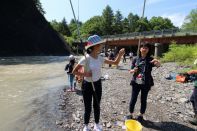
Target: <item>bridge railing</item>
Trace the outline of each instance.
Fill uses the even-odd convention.
[[[155,38],[153,37],[158,37],[173,36],[178,36],[193,35],[197,35],[197,28],[195,29],[196,28],[191,29],[183,30],[176,28],[172,29],[170,29],[158,30],[147,31],[141,32],[137,32],[122,34],[110,35],[102,36],[103,39],[122,39],[124,38],[129,39],[133,39],[139,37],[150,37],[148,38],[152,37]]]

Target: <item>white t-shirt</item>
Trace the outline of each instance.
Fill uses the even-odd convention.
[[[130,57],[133,57],[133,53],[131,51],[129,54]]]
[[[101,70],[102,64],[103,64],[105,59],[101,56],[99,54],[97,59],[96,59],[87,54],[86,56],[86,60],[85,57],[82,57],[82,58],[79,62],[78,64],[84,66],[87,71],[90,71],[91,69],[92,73],[92,77],[83,77],[85,78],[83,79],[89,82],[91,82],[91,78],[92,78],[93,82],[98,81],[101,77]],[[87,64],[87,68],[85,67]]]

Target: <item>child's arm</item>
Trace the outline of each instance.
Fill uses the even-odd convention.
[[[189,74],[197,74],[197,70],[192,70],[190,71],[186,72]]]
[[[65,71],[67,71],[69,67],[69,65],[68,63],[65,67]]]
[[[150,63],[154,64],[156,67],[160,67],[161,65],[159,61],[160,60],[154,59],[150,62]]]
[[[129,70],[129,73],[134,73],[138,71],[138,68],[136,67],[133,69]]]
[[[84,77],[91,77],[92,75],[91,71],[89,72],[79,71],[81,67],[82,69],[83,67],[83,66],[79,64],[77,64],[74,68],[72,72],[75,76],[76,75]]]
[[[113,60],[105,59],[104,63],[109,64],[111,64],[118,65],[122,56],[123,56],[125,52],[124,48],[122,48],[119,52],[115,60]]]
[[[129,71],[129,73],[134,73],[138,71],[138,68],[136,66],[136,58],[132,61],[131,68]]]

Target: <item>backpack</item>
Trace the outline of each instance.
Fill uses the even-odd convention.
[[[73,65],[69,63],[69,65],[68,63],[65,67],[65,72],[66,70],[68,74],[71,74],[73,70],[73,66],[75,65]]]

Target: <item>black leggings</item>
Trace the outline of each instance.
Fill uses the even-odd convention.
[[[134,111],[135,106],[137,99],[138,95],[141,89],[141,106],[140,113],[143,114],[145,113],[147,105],[147,99],[148,93],[150,89],[151,88],[144,85],[141,85],[134,83],[132,85],[132,95],[131,97],[129,109],[130,113],[133,113]]]
[[[82,91],[84,102],[85,109],[84,118],[84,124],[88,124],[90,119],[90,117],[92,106],[92,97],[93,99],[93,103],[94,113],[95,123],[99,123],[100,115],[100,104],[102,93],[102,87],[101,80],[99,80],[95,82],[94,83],[95,91],[93,91],[93,88],[91,82],[88,82],[84,80],[82,86]]]
[[[190,100],[192,103],[193,109],[195,114],[197,115],[197,87],[194,87],[193,92],[190,98]]]

